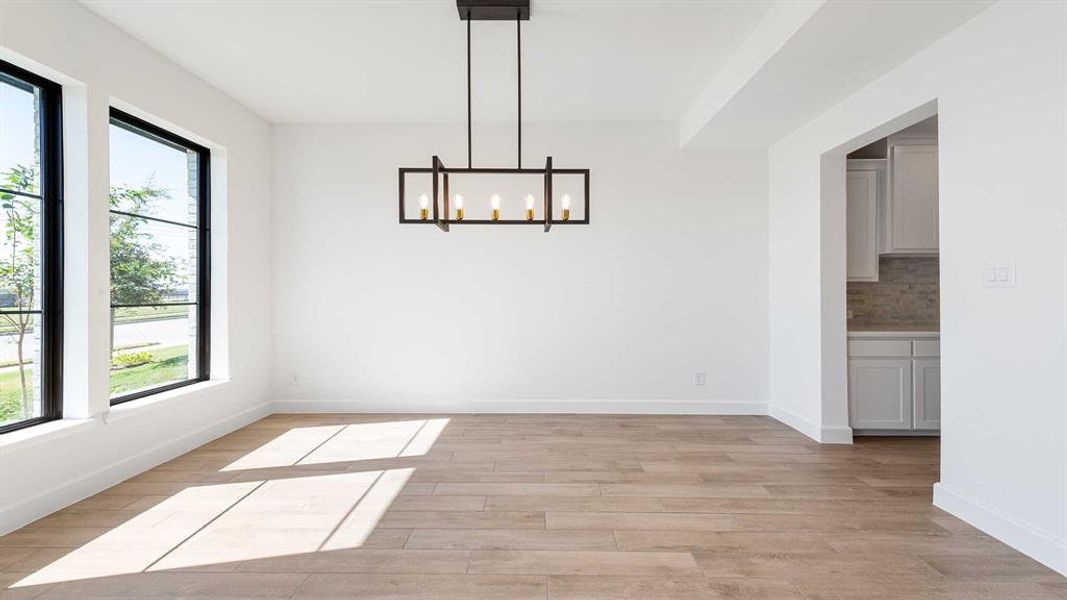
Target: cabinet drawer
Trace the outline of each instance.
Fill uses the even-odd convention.
[[[850,357],[910,357],[912,353],[912,341],[907,339],[857,339],[848,341],[848,353]]]
[[[940,357],[939,344],[939,340],[914,340],[914,350],[913,355],[916,357]]]

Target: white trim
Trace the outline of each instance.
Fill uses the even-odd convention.
[[[861,159],[846,159],[846,171],[876,171],[882,173],[886,172],[887,158]]]
[[[843,426],[835,427],[822,427],[819,442],[827,444],[853,444],[853,431],[851,427]]]
[[[874,436],[909,437],[940,437],[940,430],[926,429],[900,430],[861,429],[854,429],[852,434],[856,437]]]
[[[137,415],[164,407],[178,400],[188,400],[209,393],[220,391],[231,383],[227,380],[211,380],[157,393],[138,399],[111,406],[108,412],[103,415],[104,422],[110,424]]]
[[[934,484],[933,497],[934,505],[1062,574],[1067,576],[1067,540],[1058,538],[1053,534],[1015,517],[972,496],[949,488],[942,481]]]
[[[767,415],[790,427],[816,441],[820,441],[820,427],[814,423],[778,406],[771,404]]]
[[[846,426],[836,427],[823,427],[814,423],[778,406],[770,405],[767,415],[820,443],[843,444],[853,444],[853,436],[852,429]]]
[[[208,442],[271,414],[270,403],[263,403],[174,440],[161,444],[125,459],[91,472],[79,478],[27,498],[16,504],[0,508],[0,536],[8,533],[136,475],[194,449]]]
[[[759,401],[687,399],[508,399],[486,400],[354,398],[346,399],[275,399],[272,409],[278,413],[321,413],[325,412],[348,413],[503,413],[570,414],[671,414],[694,415],[767,415],[767,404]]]
[[[85,430],[97,423],[97,419],[88,418],[86,419],[61,419],[43,423],[0,435],[0,456],[8,456],[17,452],[59,439]]]

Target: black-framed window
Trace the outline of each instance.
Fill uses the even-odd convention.
[[[62,105],[60,85],[4,61],[0,61],[0,434],[61,417],[62,331]]]
[[[209,379],[210,289],[210,154],[207,148],[112,107],[110,125],[111,335],[110,403],[116,404]]]

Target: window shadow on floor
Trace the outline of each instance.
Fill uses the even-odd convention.
[[[103,578],[136,596],[138,588],[162,581],[168,571],[190,569],[226,572],[243,569],[266,570],[292,568],[285,558],[296,560],[306,570],[320,560],[337,561],[336,553],[363,547],[396,497],[402,493],[419,463],[427,460],[435,442],[448,426],[449,418],[371,420],[366,417],[324,415],[313,419],[316,423],[295,425],[290,417],[272,416],[213,442],[0,539],[0,553],[26,553],[4,568],[8,571],[22,571],[22,578],[3,582],[6,596],[16,591],[32,597],[32,588],[81,580]],[[248,565],[249,561],[268,561],[257,566]]]

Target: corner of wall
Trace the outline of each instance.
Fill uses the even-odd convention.
[[[933,504],[936,506],[982,531],[998,539],[1067,577],[1067,541],[967,494],[950,488],[940,481],[934,485]]]

